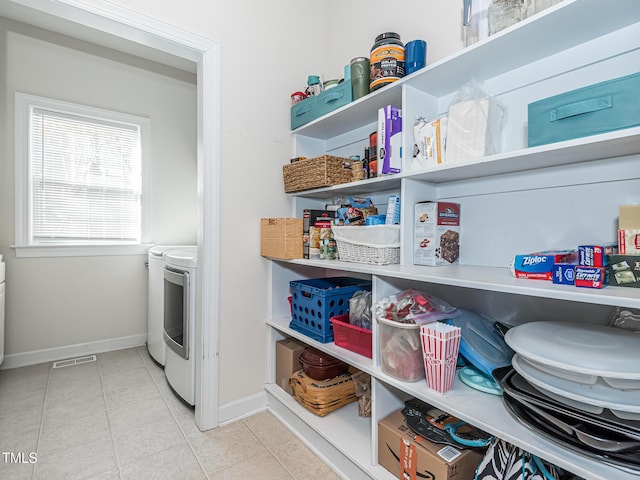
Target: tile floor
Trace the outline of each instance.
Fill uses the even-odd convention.
[[[145,346],[97,355],[99,361],[56,369],[47,364],[0,371],[0,478],[4,480],[78,480],[211,479],[338,480],[337,476],[276,418],[267,411],[207,432],[199,432],[193,420],[193,411],[177,399],[166,384],[163,372],[150,358]],[[35,452],[36,461],[31,464],[30,452]]]

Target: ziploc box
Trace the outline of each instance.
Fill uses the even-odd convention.
[[[584,266],[603,267],[607,265],[607,261],[608,255],[610,255],[618,253],[618,248],[617,244],[605,244],[603,245],[583,245],[578,247],[578,253],[579,257],[578,264]]]
[[[378,152],[378,174],[394,174],[401,172],[402,160],[402,109],[389,105],[378,110],[377,146]]]
[[[461,211],[460,204],[449,202],[437,202],[428,201],[415,203],[414,232],[414,264],[435,266],[455,264],[459,263],[460,249],[460,231]]]
[[[554,267],[555,264],[563,263],[567,264],[572,263],[577,263],[578,257],[577,250],[573,249],[567,250],[554,250],[544,251],[523,255],[516,255],[511,266],[512,273],[517,278],[531,279],[552,280]]]
[[[596,288],[600,289],[604,287],[608,284],[608,272],[607,267],[596,267],[576,266],[575,271],[575,286],[579,287]]]

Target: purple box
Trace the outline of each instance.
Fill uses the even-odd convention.
[[[554,284],[574,285],[575,279],[575,272],[576,264],[569,264],[555,263],[553,269],[553,275],[552,279]]]
[[[402,165],[402,112],[400,108],[389,105],[378,110],[377,146],[378,150],[378,174],[391,174],[400,173]]]

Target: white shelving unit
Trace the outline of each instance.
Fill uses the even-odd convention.
[[[404,173],[290,195],[293,216],[301,216],[303,208],[322,208],[324,204],[352,195],[370,196],[379,208],[385,206],[387,194],[402,195],[401,264],[377,266],[339,261],[313,260],[271,261],[269,340],[271,357],[269,382],[266,387],[271,409],[303,435],[316,450],[350,478],[389,480],[396,477],[377,464],[377,423],[414,396],[589,480],[631,480],[639,477],[593,460],[548,441],[510,416],[499,397],[478,392],[456,380],[453,391],[443,395],[428,391],[425,381],[406,383],[381,372],[376,324],[373,329],[373,359],[369,359],[331,344],[321,344],[289,328],[289,280],[345,275],[372,279],[374,301],[412,286],[441,297],[456,306],[476,310],[512,325],[534,320],[576,319],[596,323],[604,323],[615,307],[640,308],[640,290],[613,286],[598,290],[556,285],[542,281],[514,279],[508,267],[513,254],[615,240],[618,205],[640,202],[640,127],[526,149],[526,111],[529,102],[583,86],[636,72],[640,64],[640,6],[636,0],[567,0],[478,44],[462,51],[293,131],[294,155],[314,156],[326,153],[344,156],[361,153],[375,127],[376,111],[389,103],[403,107],[403,152],[413,151],[412,121],[419,115],[435,117],[445,113],[453,96],[472,76],[484,82],[485,89],[507,107],[508,115],[503,131],[504,152],[481,160],[410,173],[410,158],[404,158]],[[308,412],[275,384],[275,342],[291,336],[345,361],[372,376],[373,407],[370,420],[359,418],[354,405],[320,418]],[[461,204],[461,265],[446,267],[414,266],[412,257],[413,203],[426,200],[454,201]]]

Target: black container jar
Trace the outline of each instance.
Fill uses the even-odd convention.
[[[384,86],[394,82],[405,76],[405,50],[399,34],[392,32],[386,32],[377,36],[370,52],[370,91],[374,91]]]

